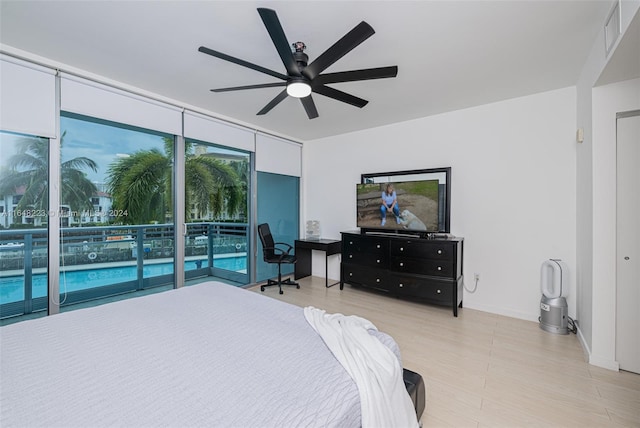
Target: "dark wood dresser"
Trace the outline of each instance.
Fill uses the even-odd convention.
[[[343,289],[345,283],[379,290],[395,296],[408,298],[451,307],[455,316],[462,305],[463,291],[463,238],[458,237],[443,239],[430,239],[393,234],[363,234],[355,232],[342,232],[342,256],[340,278],[340,289]]]

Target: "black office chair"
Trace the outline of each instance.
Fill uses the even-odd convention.
[[[279,293],[283,295],[282,285],[294,285],[299,289],[300,285],[289,278],[282,280],[281,267],[282,264],[292,264],[296,263],[296,256],[288,253],[294,248],[287,243],[279,242],[275,243],[268,224],[266,223],[258,225],[258,232],[263,248],[263,260],[267,263],[271,264],[278,263],[278,277],[277,281],[269,278],[268,282],[260,287],[263,292],[266,286],[279,285]],[[277,248],[279,247],[284,247],[287,249]]]

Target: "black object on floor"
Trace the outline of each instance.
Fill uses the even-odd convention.
[[[415,372],[403,368],[403,379],[407,390],[415,407],[417,418],[419,420],[425,409],[425,400],[426,398],[424,381],[421,375]]]

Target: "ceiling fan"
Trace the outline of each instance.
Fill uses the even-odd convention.
[[[361,108],[366,105],[368,101],[328,86],[327,84],[395,77],[398,70],[397,66],[391,66],[322,74],[322,72],[375,33],[372,27],[363,21],[355,27],[308,65],[308,55],[304,54],[305,44],[301,42],[292,43],[293,53],[291,49],[279,20],[275,11],[265,8],[257,9],[285,67],[287,74],[283,74],[202,46],[198,49],[199,51],[280,79],[280,82],[212,89],[213,92],[221,92],[274,87],[286,87],[256,114],[259,115],[266,114],[288,96],[299,98],[310,120],[319,116],[311,94],[313,92]]]

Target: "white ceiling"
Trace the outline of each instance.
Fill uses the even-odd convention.
[[[612,3],[608,1],[220,1],[0,1],[0,42],[5,53],[30,52],[66,70],[77,69],[147,91],[266,131],[304,141],[407,120],[574,85]],[[282,88],[271,88],[212,94],[208,89],[279,81],[267,75],[197,52],[201,45],[286,74],[280,59],[255,8],[266,7],[276,10],[289,42],[304,41],[310,62],[362,20],[367,21],[377,33],[325,71],[332,72],[392,65],[399,65],[398,78],[334,84],[339,89],[370,101],[363,110],[319,95],[313,95],[320,117],[309,121],[299,100],[288,98],[264,116],[255,116]]]

